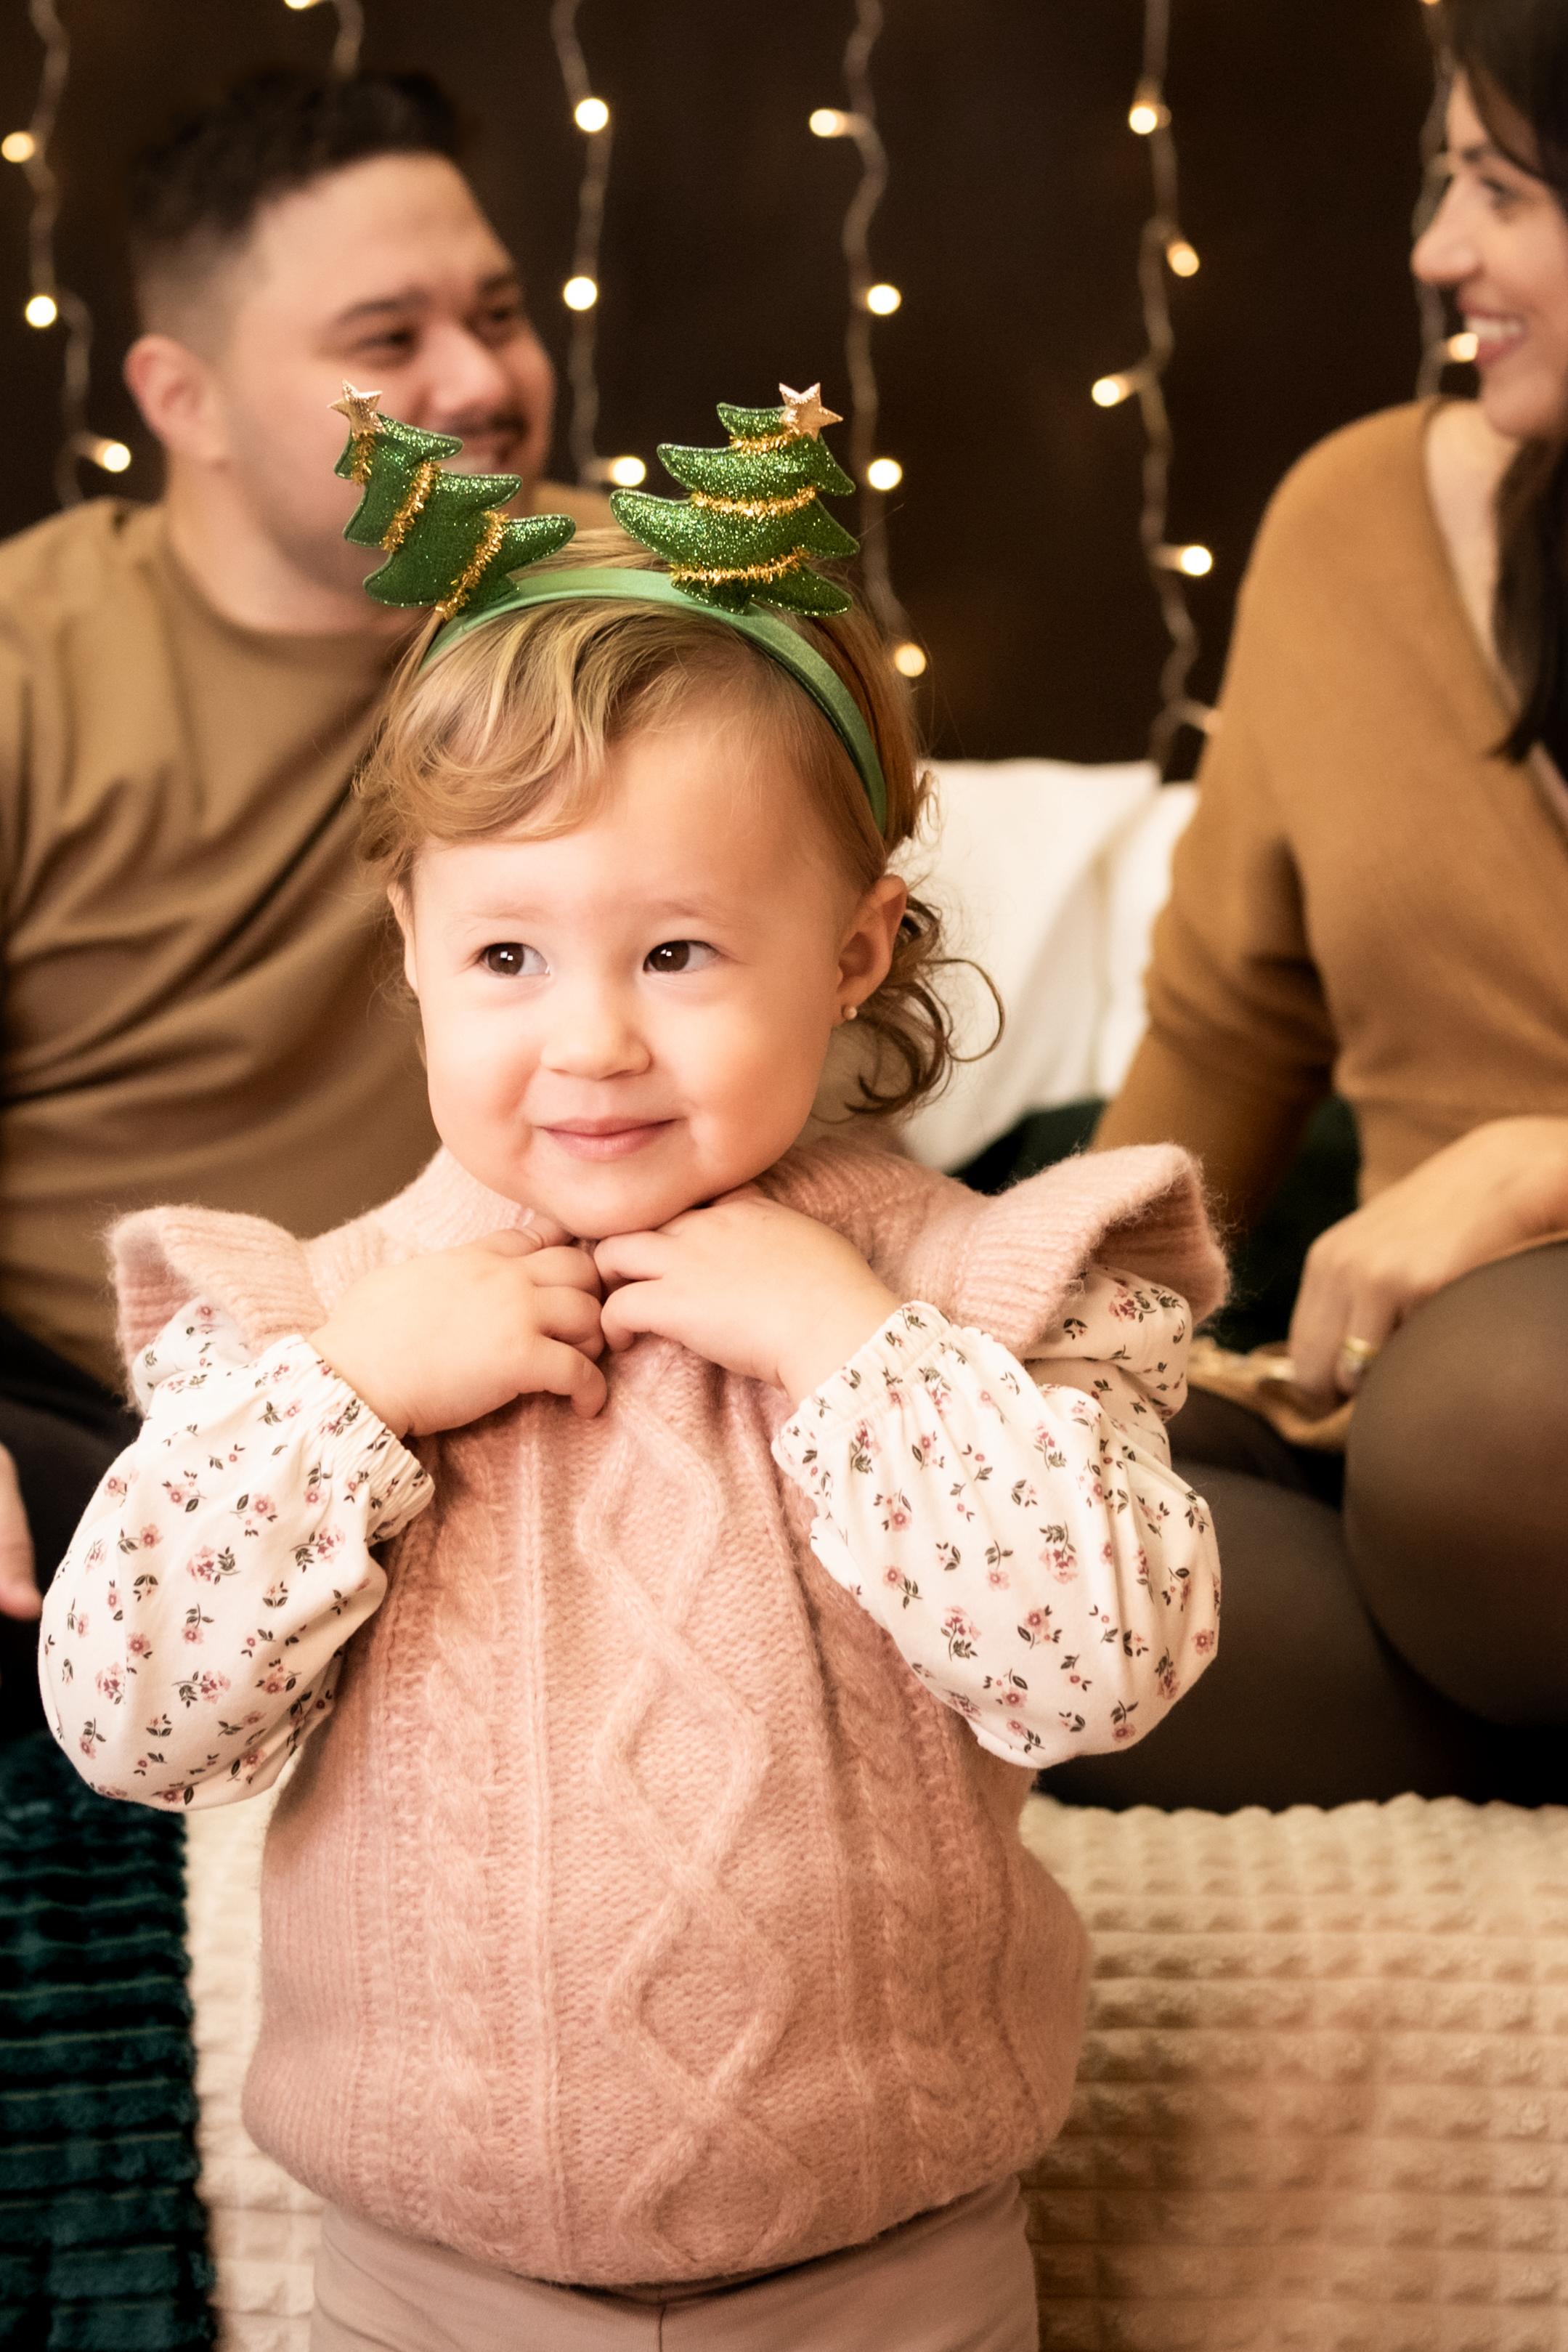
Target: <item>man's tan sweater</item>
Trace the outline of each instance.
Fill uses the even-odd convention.
[[[387,992],[392,970],[381,907],[357,870],[350,784],[398,646],[380,635],[299,635],[255,631],[225,621],[197,592],[169,554],[161,510],[102,499],[47,521],[0,547],[0,862],[5,913],[4,1046],[0,1048],[0,1311],[109,1383],[119,1370],[101,1235],[116,1214],[174,1196],[259,1214],[307,1234],[329,1228],[407,1182],[434,1146],[411,1017]],[[535,502],[602,520],[601,499],[541,485]]]
[[[1422,448],[1428,404],[1376,415],[1331,437],[1293,468],[1270,506],[1243,587],[1217,734],[1203,761],[1198,810],[1176,853],[1171,900],[1157,927],[1148,984],[1151,1029],[1096,1139],[1102,1147],[1171,1138],[1196,1152],[1225,1211],[1248,1222],[1279,1179],[1312,1106],[1333,1086],[1352,1103],[1361,1135],[1364,1193],[1373,1194],[1478,1124],[1517,1112],[1568,1116],[1568,841],[1551,781],[1495,753],[1509,719],[1490,663],[1465,614],[1427,487]]]

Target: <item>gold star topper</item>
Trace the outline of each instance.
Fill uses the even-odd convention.
[[[379,432],[382,421],[377,412],[382,394],[379,390],[361,393],[345,379],[342,397],[329,404],[331,409],[346,417],[355,436],[364,434]]]
[[[821,385],[819,382],[801,393],[781,383],[779,389],[783,404],[785,426],[790,431],[817,438],[824,426],[842,421],[840,415],[824,405],[821,398]]]

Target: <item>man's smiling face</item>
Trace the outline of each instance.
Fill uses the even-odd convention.
[[[332,473],[344,429],[330,409],[346,379],[382,394],[382,410],[417,426],[462,438],[461,467],[519,474],[526,501],[549,451],[554,392],[553,368],[528,318],[515,268],[456,166],[437,154],[381,155],[331,173],[264,207],[243,253],[223,266],[229,282],[214,289],[214,331],[207,355],[222,401],[228,466],[269,534],[300,569],[327,585],[353,585],[382,559],[341,541],[356,493]]]

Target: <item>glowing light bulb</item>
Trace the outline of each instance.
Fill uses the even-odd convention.
[[[1200,267],[1199,255],[1186,238],[1176,237],[1167,244],[1166,250],[1167,265],[1176,276],[1187,278],[1197,274]]]
[[[886,282],[878,282],[866,287],[862,297],[864,307],[876,316],[888,316],[897,311],[901,306],[903,298],[900,289],[895,286]]]
[[[1169,123],[1170,112],[1164,101],[1157,83],[1146,79],[1138,84],[1128,115],[1129,127],[1136,135],[1146,136]]]
[[[580,101],[574,110],[574,121],[579,129],[591,135],[599,133],[608,126],[610,120],[610,110],[606,102],[600,98],[590,96]]]
[[[6,134],[0,142],[0,157],[14,164],[24,164],[32,159],[37,151],[37,144],[31,131],[18,130]]]
[[[608,478],[618,487],[635,488],[645,479],[647,468],[643,460],[633,455],[623,455],[609,460],[607,470]]]
[[[923,647],[913,641],[903,641],[894,647],[893,656],[894,667],[903,677],[915,678],[924,675],[928,666],[927,656]]]
[[[1479,335],[1471,330],[1455,332],[1447,339],[1445,348],[1448,361],[1465,363],[1475,361],[1479,347]]]
[[[813,110],[809,118],[809,128],[812,134],[822,139],[835,138],[846,135],[852,127],[852,118],[842,110],[831,108],[820,108]]]
[[[870,487],[881,492],[892,491],[903,479],[903,467],[899,461],[891,457],[877,457],[869,462],[866,471],[866,479]]]
[[[55,322],[58,314],[58,306],[53,296],[46,293],[38,293],[31,297],[25,306],[24,316],[28,324],[37,329],[46,329]]]
[[[116,439],[89,436],[81,442],[82,453],[101,469],[111,474],[120,474],[127,470],[132,462],[132,453],[127,445]]]
[[[318,4],[318,0],[284,0],[284,5],[292,11],[300,12],[309,9]]]
[[[1096,404],[1107,409],[1120,404],[1131,396],[1135,389],[1135,380],[1130,373],[1122,372],[1097,379],[1092,388],[1092,397]]]
[[[595,305],[599,298],[598,284],[592,278],[585,275],[576,275],[568,280],[562,289],[562,299],[567,307],[577,312],[586,311]]]
[[[1177,571],[1187,576],[1195,578],[1206,576],[1212,571],[1214,559],[1211,551],[1206,546],[1197,543],[1166,545],[1155,550],[1155,561],[1166,569]]]

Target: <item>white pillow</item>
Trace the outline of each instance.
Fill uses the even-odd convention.
[[[1190,808],[1190,794],[1161,790],[1149,762],[1099,766],[1021,759],[998,762],[951,762],[939,765],[932,838],[904,864],[914,886],[942,905],[956,950],[974,956],[998,985],[1009,1019],[997,1050],[957,1069],[946,1093],[915,1111],[902,1131],[909,1150],[928,1166],[960,1166],[1031,1110],[1113,1088],[1142,1030],[1141,980],[1150,923],[1165,894],[1170,848]],[[956,1010],[959,1045],[973,1052],[993,1033],[988,997],[972,974],[947,975],[944,990]]]

